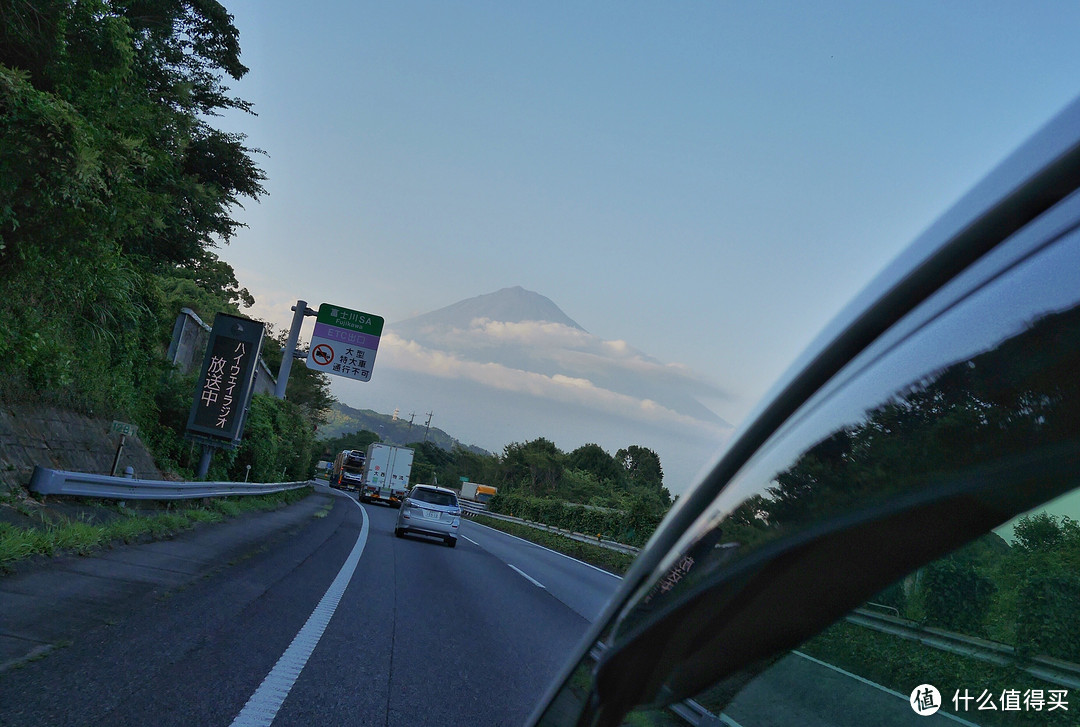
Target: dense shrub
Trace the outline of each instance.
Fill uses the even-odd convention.
[[[532,497],[520,494],[499,492],[489,503],[489,509],[493,512],[510,515],[552,526],[637,546],[643,545],[655,529],[661,517],[645,502],[631,503],[631,507],[626,510],[578,505],[551,498]]]
[[[243,480],[247,466],[251,464],[250,481],[259,482],[297,481],[309,478],[315,452],[314,430],[296,404],[264,394],[257,394],[252,399],[241,446],[227,457],[226,473],[229,479]]]
[[[1072,573],[1030,574],[1020,591],[1018,602],[1016,647],[1022,653],[1051,656],[1075,663],[1080,663],[1080,622],[1076,617],[1080,609],[1080,577]]]
[[[993,581],[970,566],[957,563],[951,559],[943,559],[932,563],[924,569],[920,583],[921,600],[925,624],[971,635],[985,635],[985,623],[996,589]]]

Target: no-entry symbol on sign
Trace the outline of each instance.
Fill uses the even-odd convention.
[[[334,359],[334,350],[328,344],[319,344],[312,349],[311,355],[315,363],[324,366],[331,364]]]

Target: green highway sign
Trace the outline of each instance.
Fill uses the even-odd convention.
[[[384,323],[384,319],[382,317],[330,304],[324,303],[320,305],[316,322],[326,325],[342,328],[361,333],[369,334],[377,337],[381,335]]]
[[[320,306],[306,362],[308,368],[329,374],[366,382],[370,379],[384,323],[382,317],[330,304],[324,303]]]

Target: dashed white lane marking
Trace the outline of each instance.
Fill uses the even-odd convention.
[[[479,543],[466,536],[462,535],[461,536],[462,538],[475,545],[479,545]]]
[[[507,564],[507,565],[536,586],[546,590],[546,587],[541,583],[524,572],[515,566],[511,564]]]
[[[306,622],[287,649],[232,723],[232,727],[269,727],[321,638],[349,583],[365,547],[369,529],[369,522],[366,513],[356,500],[348,498],[360,508],[362,516],[362,526],[355,545],[338,574]]]
[[[528,545],[545,550],[549,552],[580,564],[599,572],[617,579],[622,580],[622,576],[617,575],[593,565],[533,542],[479,523],[474,522],[471,524],[482,527],[504,536],[518,540]],[[470,541],[478,545],[475,541]]]

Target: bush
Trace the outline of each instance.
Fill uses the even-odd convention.
[[[1080,599],[1080,577],[1071,573],[1032,575],[1020,589],[1017,613],[1017,633],[1016,646],[1019,652],[1031,655],[1044,655],[1080,663]]]
[[[920,587],[923,612],[925,624],[963,633],[969,635],[985,635],[985,620],[990,609],[996,588],[992,580],[976,571],[973,567],[959,564],[948,558],[931,563],[924,571]]]
[[[252,399],[241,446],[227,459],[226,474],[229,479],[243,480],[247,465],[251,465],[249,480],[255,482],[282,482],[283,471],[286,481],[308,480],[315,453],[314,428],[295,404],[264,394],[256,394]]]
[[[499,492],[489,503],[489,509],[493,512],[510,515],[536,522],[589,535],[598,536],[621,543],[637,546],[643,545],[653,533],[661,518],[647,501],[634,498],[627,510],[602,509],[569,503],[553,498],[541,498],[518,494]]]

